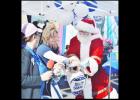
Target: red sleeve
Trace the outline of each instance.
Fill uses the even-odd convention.
[[[98,64],[100,64],[103,56],[103,49],[104,51],[103,41],[101,39],[97,39],[91,42],[93,43],[91,44],[92,46],[90,53],[91,53],[90,56],[91,56],[96,60]]]
[[[78,45],[79,41],[78,42],[77,37],[75,37],[70,40],[70,44],[67,52],[66,53],[67,56],[74,55],[78,56],[77,57],[81,56],[79,54],[79,43]]]

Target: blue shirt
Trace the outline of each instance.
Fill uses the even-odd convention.
[[[49,46],[45,44],[41,44],[37,49],[36,51],[37,55],[39,55],[43,61],[44,64],[45,62],[45,66],[48,61],[48,59],[43,56],[45,52],[50,51],[52,50],[48,47]]]

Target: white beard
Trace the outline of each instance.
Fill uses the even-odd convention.
[[[102,34],[97,34],[93,35],[89,34],[88,36],[82,35],[81,36],[78,32],[77,37],[77,38],[80,42],[80,60],[83,61],[89,57],[90,49],[90,45],[93,40],[98,38],[102,38],[101,35]]]
[[[84,44],[88,42],[89,41],[91,36],[89,35],[87,36],[78,34],[77,37],[80,42],[80,43],[84,43]]]
[[[91,40],[92,42],[91,35],[89,35],[87,36],[78,34],[77,37],[80,42],[80,60],[83,61],[87,58],[89,57],[90,48]]]

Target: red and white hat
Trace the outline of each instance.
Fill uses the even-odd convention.
[[[80,31],[83,31],[95,34],[99,33],[99,29],[96,27],[96,23],[95,20],[88,18],[84,18],[86,19],[82,19],[80,22],[79,20],[75,26],[76,29]]]

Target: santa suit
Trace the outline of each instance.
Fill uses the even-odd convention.
[[[99,34],[95,35],[93,35],[92,38],[89,39],[85,44],[79,41],[78,36],[76,36],[71,39],[69,48],[67,52],[67,55],[71,55],[74,54],[78,57],[79,57],[81,61],[82,61],[88,57],[92,57],[94,61],[95,60],[97,62],[98,66],[98,70],[91,78],[92,90],[92,94],[93,98],[103,98],[107,96],[108,95],[108,91],[107,89],[109,80],[108,76],[101,66],[101,61],[103,53],[103,43],[102,39],[101,39]],[[112,87],[110,87],[110,91],[114,90],[112,88]],[[91,70],[89,69],[88,69],[89,71]]]

